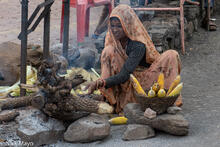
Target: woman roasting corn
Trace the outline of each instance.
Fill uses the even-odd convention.
[[[125,5],[119,5],[111,12],[109,26],[105,41],[105,47],[102,52],[101,59],[101,78],[94,82],[91,82],[88,86],[89,93],[92,93],[94,90],[99,89],[108,102],[115,107],[116,113],[122,112],[124,107],[127,103],[131,103],[136,102],[134,94],[134,89],[132,86],[132,82],[130,79],[130,74],[134,75],[140,83],[143,89],[149,89],[157,79],[160,73],[164,73],[164,78],[165,82],[164,88],[169,90],[169,87],[176,77],[176,76],[180,74],[181,66],[180,60],[179,56],[177,52],[173,50],[168,50],[161,54],[159,54],[154,45],[150,37],[141,22],[138,18],[133,10],[129,6]],[[182,105],[182,100],[178,98],[175,104],[178,106]]]

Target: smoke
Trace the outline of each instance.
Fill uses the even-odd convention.
[[[4,77],[2,73],[0,71],[0,80],[2,80],[3,82],[4,78]]]

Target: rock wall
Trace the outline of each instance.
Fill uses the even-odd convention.
[[[154,11],[154,13],[149,14],[149,12],[145,11],[145,13],[138,13],[139,17],[152,38],[152,40],[154,43],[158,51],[164,51],[168,49],[181,49],[180,34],[180,17],[179,12],[175,11]],[[202,18],[200,15],[200,7],[198,6],[185,4],[184,6],[185,26],[185,40],[190,39],[195,31],[197,31]],[[175,7],[179,6],[179,1],[177,0],[156,0],[151,4],[150,3],[149,7]],[[150,15],[151,17],[148,16]]]
[[[220,13],[220,1],[219,0],[215,0],[215,10],[219,15]]]

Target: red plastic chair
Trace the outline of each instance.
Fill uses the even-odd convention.
[[[107,4],[109,7],[109,13],[111,13],[112,7],[111,0],[70,0],[70,7],[73,7],[77,9],[77,43],[81,43],[84,42],[84,37],[89,35],[89,25],[90,11],[90,7],[94,7],[98,6],[105,5]],[[64,0],[62,3],[61,21],[60,36],[60,42],[62,42],[63,35],[63,31],[64,15]]]

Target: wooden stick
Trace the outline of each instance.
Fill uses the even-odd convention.
[[[20,113],[14,110],[12,111],[11,111],[5,114],[0,114],[0,123],[5,122],[11,121],[15,119],[19,114]]]
[[[10,109],[14,109],[15,108],[27,106],[31,105],[31,103],[33,96],[23,96],[25,97],[12,98],[8,98],[2,101],[0,101],[0,110]]]
[[[72,99],[70,99],[69,104],[75,107],[76,109],[77,110],[91,112],[102,114],[107,113],[112,113],[113,111],[113,107],[108,104],[104,102],[94,100],[90,98],[83,98],[72,96]]]

